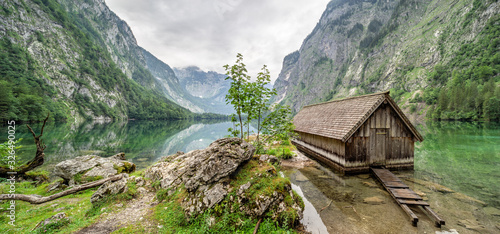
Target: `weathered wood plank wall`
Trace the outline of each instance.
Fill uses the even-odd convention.
[[[345,156],[345,149],[344,144],[342,141],[334,139],[316,135],[305,133],[300,132],[299,134],[300,138],[302,141],[315,146],[322,149],[340,156]]]

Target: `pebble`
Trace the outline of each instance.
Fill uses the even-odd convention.
[[[357,177],[362,179],[366,179],[370,178],[370,175],[368,174],[361,174],[357,175]]]

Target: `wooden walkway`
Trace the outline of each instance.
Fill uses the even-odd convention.
[[[414,226],[417,226],[418,221],[418,217],[414,214],[408,206],[410,205],[421,206],[435,221],[436,227],[441,227],[441,225],[445,225],[445,221],[438,216],[435,212],[431,210],[428,203],[426,202],[418,195],[406,185],[396,176],[388,170],[386,169],[371,168],[371,171],[389,193],[409,216],[410,216],[410,220]]]

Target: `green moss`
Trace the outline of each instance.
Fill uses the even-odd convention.
[[[142,170],[133,171],[131,174],[130,172],[130,176],[143,177],[144,177],[145,173],[145,169],[140,169]]]
[[[35,171],[30,171],[25,173],[26,176],[31,179],[40,182],[48,182],[49,180],[49,172],[44,170],[33,170]]]
[[[185,217],[184,212],[178,201],[182,200],[184,197],[183,192],[177,191],[170,197],[168,201],[160,203],[154,210],[153,218],[163,227],[157,233],[252,233],[258,220],[247,216],[239,211],[238,207],[231,207],[230,196],[234,196],[234,194],[229,194],[224,201],[217,205],[212,209],[189,220]],[[281,228],[275,221],[268,217],[264,217],[259,229],[259,233],[294,233],[294,231],[288,228]],[[232,208],[235,212],[231,212]]]
[[[121,163],[124,165],[120,166],[115,164],[114,163],[113,168],[116,169],[118,174],[123,173],[130,173],[134,172],[136,168],[135,164],[133,164],[125,161]]]

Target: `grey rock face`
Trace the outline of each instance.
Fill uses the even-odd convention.
[[[81,179],[92,177],[94,178],[99,177],[105,178],[111,175],[115,175],[124,172],[129,173],[135,171],[135,164],[125,160],[125,153],[120,153],[108,158],[104,158],[94,155],[87,155],[64,161],[57,164],[54,169],[54,174],[64,179],[65,182],[71,186],[79,182],[74,180],[76,175]]]
[[[225,138],[214,141],[208,148],[201,150],[195,150],[181,155],[175,154],[163,159],[164,161],[154,165],[145,172],[145,177],[154,180],[160,180],[162,189],[175,188],[181,184],[184,184],[186,189],[191,192],[196,190],[200,185],[210,185],[231,174],[236,170],[241,163],[250,159],[255,152],[255,148],[251,145],[237,138]]]
[[[145,173],[145,177],[157,181],[161,181],[160,186],[165,189],[174,188],[169,191],[174,191],[178,187],[183,184],[185,189],[189,192],[188,196],[182,203],[188,215],[201,213],[219,203],[227,196],[229,187],[224,185],[222,182],[225,178],[234,173],[239,166],[250,159],[255,151],[255,147],[237,138],[225,138],[217,140],[211,144],[206,149],[200,150],[195,150],[184,154],[180,152],[161,159],[160,162],[149,168]]]
[[[113,182],[109,181],[100,186],[98,190],[91,196],[91,203],[94,203],[98,201],[107,196],[126,192],[128,191],[127,183],[128,179],[128,175],[126,176],[125,176],[120,180]]]
[[[232,106],[226,104],[225,97],[230,87],[230,81],[225,79],[226,75],[217,73],[212,71],[206,72],[195,66],[189,66],[191,67],[179,68],[174,68],[175,75],[178,77],[181,87],[188,93],[199,101],[203,105],[201,105],[206,112],[210,112],[228,114],[232,113],[234,111]]]
[[[463,12],[471,12],[471,0],[466,4],[450,6],[447,2],[439,1],[417,0],[410,3],[406,1],[343,1],[330,1],[314,29],[304,40],[300,49],[285,57],[279,77],[274,84],[277,94],[271,101],[292,106],[292,111],[297,112],[305,105],[356,95],[388,90],[392,88],[399,89],[414,93],[434,85],[427,79],[436,66],[448,64],[455,53],[464,45],[477,41],[489,20],[494,19],[500,10],[500,4],[493,1],[485,3],[484,8],[476,11],[474,17],[466,17]],[[439,11],[440,7],[447,8],[446,14]],[[460,15],[460,17],[448,17],[451,15]],[[461,29],[456,25],[465,25]],[[474,22],[466,26],[467,22]]]
[[[273,163],[271,164],[275,163],[279,163],[280,162],[278,158],[276,156],[270,155],[261,155],[259,159],[260,161],[264,162]]]

